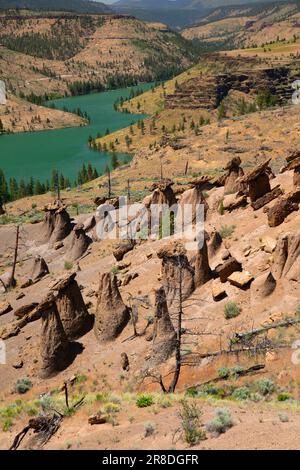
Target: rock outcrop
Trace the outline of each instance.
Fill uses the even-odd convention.
[[[94,329],[97,338],[100,342],[109,341],[116,339],[127,325],[130,319],[130,310],[124,303],[118,288],[117,277],[111,273],[107,272],[100,274],[100,278],[98,294],[98,300],[97,304]]]
[[[162,260],[162,279],[164,290],[165,290],[168,308],[178,308],[180,296],[181,293],[181,299],[184,300],[189,297],[194,290],[195,286],[194,281],[194,271],[190,264],[186,255],[186,250],[181,242],[177,241],[174,241],[163,247],[157,252],[157,256]]]
[[[47,378],[52,376],[65,369],[70,364],[71,358],[71,348],[62,324],[56,304],[54,296],[50,295],[38,306],[41,313],[42,324],[41,325],[41,359],[42,359],[40,375],[43,378]]]
[[[169,313],[167,305],[166,295],[163,286],[155,291],[155,314],[153,334],[153,361],[157,364],[161,363],[167,360],[172,354],[176,346],[176,335]]]
[[[73,340],[79,338],[92,329],[94,321],[94,317],[89,314],[85,304],[80,290],[76,280],[76,272],[65,276],[57,281],[50,287],[55,299],[56,304],[64,330],[69,340]]]

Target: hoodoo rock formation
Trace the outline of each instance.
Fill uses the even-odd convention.
[[[255,279],[251,285],[251,298],[253,299],[253,303],[261,302],[264,299],[268,297],[273,293],[275,289],[277,284],[276,280],[273,275],[272,272],[268,272],[261,275]]]
[[[42,360],[40,374],[41,378],[48,378],[65,369],[71,363],[71,345],[68,340],[62,324],[56,304],[54,296],[50,294],[44,301],[39,304],[39,309],[41,312],[42,325],[41,323],[41,358]]]
[[[295,281],[300,282],[300,232],[284,234],[278,241],[273,255],[273,264],[271,270],[273,277],[277,280],[281,278],[284,278],[290,281]]]
[[[214,257],[221,247],[222,243],[223,242],[222,237],[218,231],[216,230],[214,230],[210,235],[210,237],[208,245],[208,251],[209,257]]]
[[[202,219],[202,217],[200,220],[202,208],[204,212],[204,218],[206,218],[206,215],[209,208],[208,204],[203,194],[203,186],[210,181],[211,178],[205,176],[203,177],[196,178],[190,182],[190,189],[184,191],[180,199],[180,204],[182,212],[185,218],[186,223],[190,223],[194,224],[197,222],[199,223]],[[186,210],[190,211],[190,214],[187,218]]]
[[[130,319],[130,310],[124,303],[118,288],[117,277],[110,272],[100,273],[100,280],[99,284],[97,308],[96,309],[95,324],[94,328],[97,339],[102,342],[115,340],[127,325]]]
[[[94,317],[89,314],[85,304],[80,290],[76,280],[76,272],[65,276],[57,281],[51,286],[51,290],[54,295],[56,304],[64,330],[69,340],[73,340],[79,338],[92,329],[94,321]]]
[[[224,169],[227,173],[225,178],[224,189],[224,194],[229,194],[237,192],[243,189],[243,184],[242,184],[237,181],[240,177],[244,176],[244,172],[240,165],[241,165],[241,161],[240,157],[233,157],[227,164],[224,168]]]
[[[203,246],[197,251],[195,263],[195,273],[194,277],[195,289],[203,285],[207,282],[212,278],[212,273],[209,265],[208,252],[206,237],[204,236]]]
[[[37,282],[49,273],[49,270],[46,261],[40,256],[36,256],[34,260],[34,261],[30,277],[33,283]]]
[[[258,200],[271,191],[270,181],[269,176],[269,164],[272,159],[269,159],[258,165],[252,170],[238,180],[237,183],[242,184],[246,184],[248,187],[248,193],[250,200],[252,203]]]
[[[169,206],[176,204],[176,198],[172,188],[173,183],[171,180],[167,179],[159,182],[156,182],[152,184],[151,189],[153,191],[151,197],[151,204],[161,205],[165,204]]]
[[[287,163],[287,164],[283,171],[292,170],[294,170],[293,181],[293,182],[295,189],[299,189],[300,187],[300,152],[299,150],[295,150],[290,153],[286,159]]]
[[[162,279],[164,290],[165,290],[168,308],[178,308],[180,297],[183,301],[188,298],[194,290],[195,286],[194,281],[194,270],[191,266],[186,255],[186,250],[181,242],[175,241],[163,247],[157,252],[157,256],[162,260]]]
[[[66,257],[69,261],[74,261],[82,257],[92,242],[92,240],[86,233],[84,229],[84,225],[79,223],[73,229],[69,243],[68,250]]]
[[[44,208],[45,212],[45,218],[43,224],[42,231],[42,235],[45,242],[48,242],[53,245],[57,242],[64,240],[70,233],[72,231],[73,227],[69,214],[66,210],[66,206],[61,203],[62,202],[57,201],[56,203],[50,204]]]
[[[155,291],[155,314],[153,336],[153,361],[158,364],[167,360],[172,354],[175,348],[176,344],[176,335],[169,313],[167,305],[166,296],[163,286]]]

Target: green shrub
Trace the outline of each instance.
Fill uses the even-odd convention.
[[[119,267],[117,266],[112,266],[111,271],[111,273],[116,275],[117,274],[119,273]]]
[[[226,408],[220,408],[215,411],[215,416],[206,426],[207,431],[218,435],[222,433],[224,433],[233,426],[233,420],[232,420],[230,411]]]
[[[286,401],[290,399],[291,397],[289,393],[285,392],[282,392],[277,395],[277,400],[280,401]]]
[[[65,261],[64,266],[65,269],[67,270],[71,270],[73,267],[73,263],[69,261]]]
[[[9,431],[13,424],[11,418],[7,418],[7,420],[6,418],[2,424],[2,431],[5,432]]]
[[[272,380],[267,378],[263,379],[262,379],[256,382],[256,387],[258,391],[261,395],[266,396],[270,395],[276,391],[276,386]]]
[[[15,391],[20,394],[24,394],[31,389],[33,385],[29,378],[24,378],[22,379],[18,379],[15,386]]]
[[[148,407],[154,404],[154,400],[152,395],[142,394],[140,395],[139,395],[136,401],[136,405],[140,408]]]
[[[241,309],[240,308],[235,302],[231,301],[230,301],[226,303],[224,307],[224,315],[226,319],[230,319],[236,317],[241,313]]]
[[[218,375],[220,378],[224,378],[224,379],[229,377],[230,373],[230,368],[226,367],[221,367],[223,368],[218,369]]]
[[[219,232],[222,238],[229,238],[233,233],[236,227],[235,225],[231,225],[227,226],[222,226]]]
[[[195,445],[206,438],[206,434],[200,419],[202,415],[202,411],[198,407],[196,402],[189,403],[188,401],[182,399],[181,406],[180,414],[181,422],[181,426],[183,430],[185,440],[190,446]]]
[[[196,387],[191,387],[186,390],[185,395],[188,397],[196,397],[198,395],[198,391]]]
[[[246,400],[250,398],[250,392],[247,387],[242,387],[235,389],[232,394],[232,398],[236,399],[237,400]]]

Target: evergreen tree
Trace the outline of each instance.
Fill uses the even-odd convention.
[[[3,203],[6,203],[9,199],[8,187],[6,179],[4,174],[2,170],[0,168],[0,196],[2,200]]]

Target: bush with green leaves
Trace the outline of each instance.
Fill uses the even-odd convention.
[[[265,378],[256,382],[256,388],[259,393],[264,396],[268,396],[272,394],[276,391],[276,385],[271,379]]]
[[[237,400],[246,400],[250,398],[250,392],[248,388],[246,387],[239,387],[234,390],[232,394],[232,398],[236,399]]]
[[[183,432],[185,440],[190,446],[196,445],[202,440],[206,439],[206,434],[201,421],[202,412],[195,401],[191,402],[182,399],[181,404],[181,409],[179,414],[181,421],[181,425]]]
[[[290,399],[291,397],[291,395],[289,393],[285,392],[280,392],[277,396],[277,400],[280,401],[286,401]]]
[[[148,394],[142,394],[137,397],[136,404],[139,408],[142,408],[152,406],[154,403],[154,399],[152,395]]]
[[[234,302],[232,301],[230,301],[226,303],[224,307],[224,315],[226,319],[229,319],[237,317],[241,312],[241,310],[239,306]]]
[[[211,421],[206,424],[206,427],[207,431],[217,435],[224,433],[233,426],[233,422],[230,411],[226,408],[220,408],[215,410],[215,416]]]
[[[24,394],[31,389],[33,385],[29,378],[25,377],[27,378],[19,379],[18,379],[15,385],[15,391],[20,394]]]
[[[223,239],[225,238],[229,238],[233,233],[236,227],[235,225],[230,225],[226,226],[222,226],[219,231],[220,234]]]

